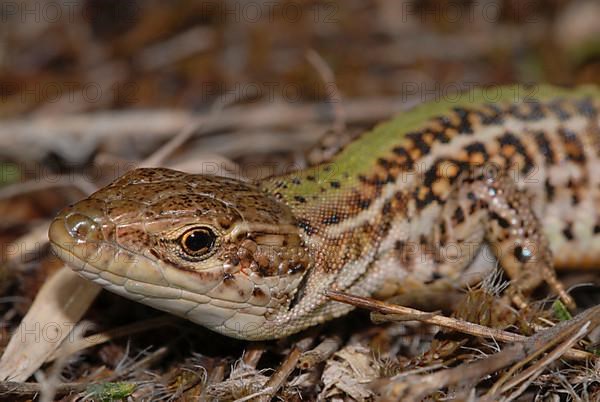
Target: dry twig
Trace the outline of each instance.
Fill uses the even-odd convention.
[[[472,335],[504,342],[520,342],[528,339],[525,336],[464,321],[439,315],[429,313],[406,307],[394,305],[373,299],[369,298],[351,295],[335,291],[327,291],[326,295],[335,300],[388,315],[391,314],[397,314],[401,316],[409,316],[411,319]],[[595,356],[585,351],[570,349],[565,353],[565,357],[577,360],[587,360]]]
[[[289,376],[296,367],[303,352],[306,351],[314,339],[314,336],[309,336],[298,342],[278,368],[269,379],[265,385],[265,392],[258,398],[258,402],[269,402],[283,385]]]

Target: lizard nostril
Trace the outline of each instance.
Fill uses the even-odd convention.
[[[87,216],[78,213],[74,213],[67,216],[64,220],[67,231],[71,237],[79,241],[96,241],[101,240],[102,237],[99,225]]]

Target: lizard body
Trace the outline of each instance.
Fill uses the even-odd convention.
[[[51,225],[49,236],[56,253],[82,275],[119,294],[187,318],[223,334],[244,339],[277,339],[349,312],[352,307],[329,300],[323,292],[330,288],[355,294],[384,296],[389,290],[404,291],[440,281],[455,281],[476,265],[493,265],[497,260],[514,283],[514,300],[518,301],[544,280],[569,304],[573,303],[554,277],[554,268],[600,266],[600,100],[600,91],[592,86],[571,90],[544,87],[500,87],[491,92],[482,90],[465,93],[450,101],[425,104],[373,129],[345,147],[331,161],[300,171],[252,183],[226,178],[191,174],[165,169],[136,169],[86,199],[62,211]]]

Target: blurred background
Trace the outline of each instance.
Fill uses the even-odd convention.
[[[245,131],[241,141],[231,141],[234,136],[197,144],[203,153],[217,153],[235,160],[251,154],[305,150],[341,112],[349,124],[367,126],[426,99],[437,98],[478,85],[542,82],[569,85],[600,82],[600,3],[594,0],[572,1],[564,0],[332,1],[258,1],[254,0],[216,1],[51,0],[47,1],[4,1],[0,6],[1,29],[0,70],[0,156],[8,161],[41,161],[53,169],[87,165],[100,150],[130,160],[140,159],[188,123],[190,118],[209,111],[220,98],[230,104],[250,106],[217,122],[211,133]],[[321,59],[321,68],[308,55],[313,50]]]
[[[183,130],[193,127],[197,135],[172,157],[168,166],[204,173],[227,172],[256,178],[317,163],[332,154],[321,150],[320,144],[333,151],[364,130],[425,100],[450,101],[455,92],[473,87],[517,83],[550,83],[570,86],[600,81],[600,2],[593,0],[556,0],[324,1],[189,0],[173,1],[97,0],[22,1],[0,2],[0,187],[0,227],[12,229],[2,235],[17,236],[31,220],[50,216],[62,205],[125,172]]]
[[[0,2],[0,256],[0,292],[16,299],[0,305],[0,344],[5,345],[47,277],[61,265],[47,255],[44,225],[59,209],[133,167],[183,130],[192,130],[197,135],[163,164],[203,173],[225,172],[256,178],[317,163],[330,155],[323,148],[336,148],[369,127],[426,100],[448,100],[458,91],[483,86],[517,83],[551,83],[561,85],[600,84],[600,2],[596,0],[450,0],[446,1],[340,0],[309,1],[293,0],[177,1],[87,0],[9,1]],[[170,358],[188,365],[169,366],[165,372],[180,373],[187,367],[220,368],[224,373],[245,348],[245,344],[219,336],[179,320],[179,346]],[[173,340],[171,329],[126,341],[106,343],[69,368],[68,378],[74,381],[99,367],[115,368],[129,355]],[[103,328],[157,315],[155,311],[104,292],[86,318]],[[14,241],[38,229],[36,248],[14,248]],[[271,351],[263,365],[275,367],[280,355]],[[145,381],[174,381],[179,378],[151,374]],[[365,314],[349,321],[350,328],[364,327]],[[368,338],[375,344],[390,341],[386,336]],[[598,280],[597,276],[573,279],[572,283]],[[201,353],[189,364],[190,349]],[[361,336],[373,336],[366,328]]]

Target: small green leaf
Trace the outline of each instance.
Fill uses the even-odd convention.
[[[553,304],[552,306],[555,316],[561,321],[565,321],[569,320],[573,317],[572,316],[566,307],[560,300],[556,300]]]
[[[93,384],[87,387],[87,392],[89,396],[104,402],[119,400],[123,400],[132,394],[136,388],[136,384],[125,382],[105,382],[107,383]]]

